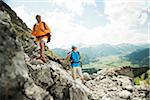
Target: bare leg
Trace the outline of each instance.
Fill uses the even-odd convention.
[[[76,74],[73,74],[73,79],[76,80]]]
[[[83,84],[84,82],[84,77],[83,77],[81,68],[79,66],[78,71],[78,73],[80,77],[80,78],[82,81]]]
[[[44,41],[41,41],[40,44],[40,50],[41,60],[45,62],[46,62],[44,51],[45,51],[45,45]]]
[[[82,83],[84,83],[84,79],[83,76],[80,76],[82,81]]]
[[[76,68],[72,68],[72,76],[75,81],[76,79]]]

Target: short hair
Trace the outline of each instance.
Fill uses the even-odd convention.
[[[73,50],[78,47],[75,46],[72,46],[72,50]]]
[[[40,15],[36,15],[36,20],[38,17],[42,17]]]

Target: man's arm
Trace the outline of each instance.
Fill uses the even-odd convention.
[[[67,55],[65,59],[66,60],[68,60],[70,57],[70,55]]]
[[[71,56],[71,52],[69,52],[66,57],[65,60],[68,60]],[[72,61],[73,60],[69,61],[72,62]]]

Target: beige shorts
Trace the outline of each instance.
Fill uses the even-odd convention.
[[[81,67],[73,67],[72,70],[72,75],[80,75],[78,76],[83,77]]]
[[[47,36],[43,36],[45,37],[37,38],[36,38],[35,42],[36,40],[37,49],[40,49],[40,42],[42,41],[46,44],[48,40],[48,37]]]
[[[42,40],[44,43],[47,43],[48,40],[48,36],[43,36],[45,37],[37,38],[36,39],[37,44],[39,41],[39,44]]]

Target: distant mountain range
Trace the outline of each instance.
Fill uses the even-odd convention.
[[[145,66],[149,65],[150,61],[150,57],[149,52],[150,54],[150,48],[145,48],[147,49],[139,50],[138,50],[126,56],[128,59],[130,61],[134,64],[139,64],[141,66]]]
[[[136,51],[146,52],[141,50],[143,50],[150,47],[150,44],[134,44],[122,43],[124,44],[114,45],[107,44],[95,45],[80,47],[79,45],[78,49],[80,52],[82,56],[83,65],[84,64],[89,64],[91,60],[92,61],[96,60],[98,58],[114,55],[118,55],[122,56],[127,57],[128,60],[134,61],[134,59],[136,56],[136,55],[138,56],[138,52]],[[69,50],[58,48],[53,49],[53,51],[58,55],[62,57],[65,57],[67,53],[68,51],[69,53]],[[148,56],[148,53],[144,54],[146,53],[141,53],[140,52],[141,56],[139,56],[139,58],[143,57],[143,58]],[[143,63],[147,63],[145,61],[145,59]],[[137,61],[136,59],[135,61]]]

